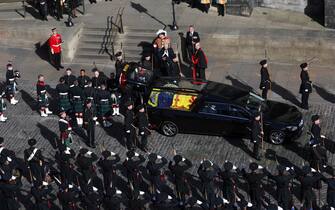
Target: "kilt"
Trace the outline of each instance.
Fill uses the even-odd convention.
[[[108,100],[100,100],[100,102],[98,108],[98,115],[100,116],[104,116],[109,112],[111,111],[111,107]]]
[[[38,96],[38,100],[39,108],[43,107],[47,107],[49,105],[48,103],[48,99],[45,93],[43,94],[42,94]]]
[[[14,83],[12,84],[8,84],[6,87],[6,94],[11,95],[15,94],[15,84]]]
[[[79,98],[74,98],[73,103],[73,109],[75,113],[83,113],[84,109],[84,105],[83,101]]]
[[[59,109],[63,111],[64,111],[68,112],[67,111],[71,110],[71,108],[72,108],[69,100],[67,95],[60,95],[59,102]]]
[[[0,111],[1,113],[5,111],[6,109],[6,104],[3,98],[1,98],[0,101]]]

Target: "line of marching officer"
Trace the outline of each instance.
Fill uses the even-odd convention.
[[[292,193],[294,178],[300,183],[300,201],[304,210],[317,209],[317,202],[315,189],[320,189],[322,180],[327,186],[327,192],[326,209],[335,208],[335,175],[332,169],[329,176],[308,166],[298,167],[289,167],[278,165],[276,174],[272,174],[266,169],[256,163],[250,163],[248,168],[238,168],[228,161],[224,163],[222,169],[209,160],[203,158],[197,171],[198,176],[190,175],[187,171],[193,166],[192,162],[173,150],[174,157],[169,161],[165,158],[154,153],[150,153],[147,158],[131,150],[126,153],[126,159],[122,162],[118,154],[101,147],[101,157],[85,148],[80,148],[77,154],[74,150],[66,146],[61,146],[54,156],[56,165],[52,165],[43,155],[43,151],[36,146],[37,142],[34,138],[28,140],[29,147],[24,150],[24,158],[23,162],[10,150],[5,147],[4,139],[0,137],[0,205],[2,210],[17,210],[20,206],[19,202],[23,202],[21,192],[23,177],[31,184],[31,196],[34,202],[32,209],[37,210],[43,210],[54,209],[56,195],[63,210],[73,210],[77,209],[96,210],[100,209],[117,210],[127,207],[132,210],[153,209],[163,210],[168,209],[239,209],[282,209],[286,210],[295,209]],[[268,185],[273,187],[276,191],[276,204],[270,204],[263,199],[264,183],[266,176]],[[238,189],[242,179],[247,183],[247,197],[243,197]],[[102,179],[98,175],[100,171]],[[269,185],[269,179],[273,184]],[[32,199],[28,197],[25,201]]]

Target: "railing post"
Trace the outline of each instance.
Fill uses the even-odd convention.
[[[83,14],[85,14],[86,13],[85,0],[82,0]]]
[[[124,14],[119,14],[120,20],[120,33],[123,34],[124,33],[123,24],[122,15]]]

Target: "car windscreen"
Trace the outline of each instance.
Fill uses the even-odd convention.
[[[266,106],[265,102],[264,104],[264,99],[257,95],[253,93],[249,93],[241,97],[236,100],[236,103],[240,105],[248,110],[252,111],[253,112],[259,110],[260,106],[262,109],[263,112],[265,108],[266,109],[267,109]]]

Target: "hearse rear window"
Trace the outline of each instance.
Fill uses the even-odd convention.
[[[192,106],[199,95],[197,94],[180,92],[176,92],[163,90],[159,89],[153,89],[151,92],[148,103],[151,107],[164,108],[166,108],[176,110],[190,111]]]

